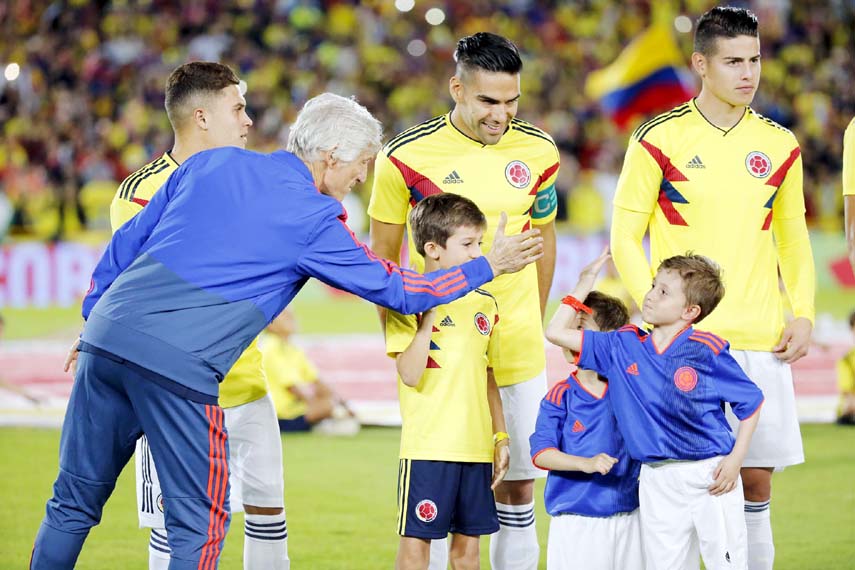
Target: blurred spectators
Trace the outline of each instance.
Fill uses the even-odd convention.
[[[650,1],[585,0],[574,2],[520,0],[418,3],[409,12],[398,11],[407,1],[237,0],[231,4],[210,0],[188,0],[179,6],[160,0],[134,2],[0,2],[0,62],[5,76],[0,78],[0,193],[13,209],[11,232],[18,235],[60,239],[83,229],[104,230],[104,197],[122,178],[171,145],[170,131],[162,105],[163,85],[171,69],[193,58],[220,60],[234,67],[249,86],[248,107],[255,121],[249,147],[260,151],[281,147],[294,114],[309,97],[326,90],[355,96],[383,121],[388,134],[449,110],[447,80],[452,71],[451,57],[457,38],[483,29],[509,36],[521,48],[525,61],[520,116],[552,133],[562,152],[562,217],[575,232],[603,231],[609,212],[594,217],[600,227],[591,228],[590,208],[607,208],[628,135],[615,129],[583,95],[585,74],[612,61],[624,46],[650,23]],[[853,3],[846,0],[760,0],[749,3],[760,16],[764,71],[755,109],[795,131],[802,145],[809,220],[815,227],[840,228],[839,176],[842,132],[855,111],[855,45]],[[674,2],[693,19],[715,3],[703,0]],[[425,11],[440,6],[446,16],[438,26],[426,23]],[[677,38],[688,63],[692,33]]]

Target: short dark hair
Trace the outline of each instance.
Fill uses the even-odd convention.
[[[187,119],[185,105],[195,95],[209,95],[214,94],[231,85],[238,85],[240,81],[231,68],[223,64],[215,62],[202,62],[198,61],[184,64],[175,69],[170,75],[167,81],[165,95],[165,105],[168,117],[174,129]]]
[[[680,276],[683,282],[683,291],[688,305],[698,305],[700,309],[700,314],[693,322],[699,322],[714,310],[725,294],[725,290],[719,266],[707,257],[689,252],[685,255],[673,256],[663,261],[659,267],[659,271],[666,270],[676,271]]]
[[[470,227],[485,228],[487,224],[485,216],[474,202],[460,195],[451,193],[441,193],[428,196],[419,202],[410,213],[409,218],[413,241],[417,250],[420,255],[425,256],[424,246],[428,242],[433,242],[442,247],[446,245],[448,239],[459,227]]]
[[[628,309],[622,301],[617,298],[595,290],[588,293],[583,303],[593,310],[593,318],[600,330],[606,332],[616,330],[630,323],[630,317]]]
[[[729,7],[715,7],[704,14],[697,20],[694,41],[694,51],[709,56],[715,53],[717,39],[721,37],[728,38],[734,38],[742,35],[755,37],[759,36],[757,19],[753,12],[745,8]]]
[[[487,32],[480,32],[462,38],[458,41],[454,56],[457,66],[457,72],[458,76],[477,69],[490,72],[499,72],[511,74],[518,74],[522,68],[522,61],[517,47],[509,40],[501,36]]]
[[[850,328],[855,327],[855,311],[851,312],[848,320]],[[2,322],[2,318],[0,318],[0,322]]]

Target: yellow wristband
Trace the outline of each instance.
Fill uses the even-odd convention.
[[[505,432],[496,432],[493,436],[493,438],[494,446],[500,442],[509,439],[509,434]]]

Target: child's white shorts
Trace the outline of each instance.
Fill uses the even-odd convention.
[[[642,541],[647,570],[699,570],[699,553],[708,570],[747,570],[747,540],[742,483],[738,478],[736,488],[730,492],[719,496],[710,495],[708,488],[714,480],[713,472],[723,457],[719,456],[699,461],[681,461],[642,465],[640,477],[640,514]]]
[[[644,570],[640,531],[639,513],[638,509],[630,513],[624,513],[602,518],[568,514],[551,517],[547,550],[547,570]]]

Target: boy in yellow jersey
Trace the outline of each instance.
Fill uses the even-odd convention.
[[[373,190],[368,210],[371,221],[371,248],[382,257],[398,261],[408,211],[428,195],[451,192],[471,199],[486,215],[490,235],[503,211],[508,213],[508,232],[513,234],[534,226],[542,231],[545,255],[533,266],[509,278],[503,277],[485,286],[501,306],[503,315],[502,360],[494,367],[511,439],[511,470],[495,493],[501,528],[491,539],[491,566],[497,570],[534,570],[538,567],[539,549],[534,522],[533,479],[545,475],[530,463],[529,436],[533,433],[539,404],[546,391],[542,315],[552,280],[555,257],[554,221],[557,205],[555,182],[559,167],[559,154],[550,136],[530,123],[515,118],[520,92],[521,60],[517,48],[508,39],[484,32],[460,39],[455,52],[456,70],[448,85],[455,105],[450,113],[429,120],[394,137],[377,155]],[[443,547],[432,549],[432,568],[446,568]],[[419,268],[424,264],[411,239],[408,244],[410,260]]]
[[[702,80],[701,93],[694,99],[641,125],[632,135],[614,199],[611,246],[616,266],[639,306],[652,277],[652,269],[664,259],[690,250],[719,262],[730,294],[704,323],[706,329],[731,341],[732,353],[748,376],[761,388],[767,399],[742,469],[750,570],[771,569],[775,556],[769,510],[772,470],[804,462],[790,365],[807,353],[814,317],[814,265],[805,219],[800,148],[794,134],[749,108],[760,78],[760,51],[757,20],[748,9],[716,7],[697,21],[692,65]],[[778,278],[779,266],[795,318],[785,323]],[[641,245],[646,230],[650,229],[651,259],[649,263]],[[734,427],[737,421],[730,413],[728,419]]]
[[[499,319],[496,301],[488,292],[477,289],[460,299],[417,316],[386,312],[386,353],[395,358],[399,379],[399,396],[403,423],[401,441],[398,490],[398,532],[401,537],[396,566],[397,570],[426,569],[430,562],[431,540],[443,539],[452,532],[450,556],[453,569],[479,567],[479,538],[499,530],[498,518],[491,490],[502,481],[509,464],[509,443],[498,388],[489,368],[496,362],[496,326]],[[425,198],[410,213],[409,220],[417,250],[425,259],[425,271],[429,272],[480,257],[486,218],[472,201],[454,194],[441,194]]]
[[[842,164],[842,184],[844,200],[845,232],[850,263],[855,270],[855,118],[853,118],[846,129],[844,135]]]
[[[221,384],[219,402],[224,411],[229,440],[230,502],[232,512],[245,511],[244,569],[289,569],[286,522],[284,510],[281,442],[272,401],[268,395],[261,354],[255,339],[236,362]],[[245,147],[249,128],[253,124],[245,109],[246,104],[236,76],[227,66],[209,62],[193,62],[178,67],[168,79],[166,91],[166,109],[175,134],[175,143],[172,149],[126,178],[119,187],[110,207],[111,225],[114,232],[139,212],[185,159],[200,151],[225,146]],[[135,456],[140,526],[151,527],[149,570],[167,569],[171,550],[167,542],[160,485],[145,435],[138,441]]]

